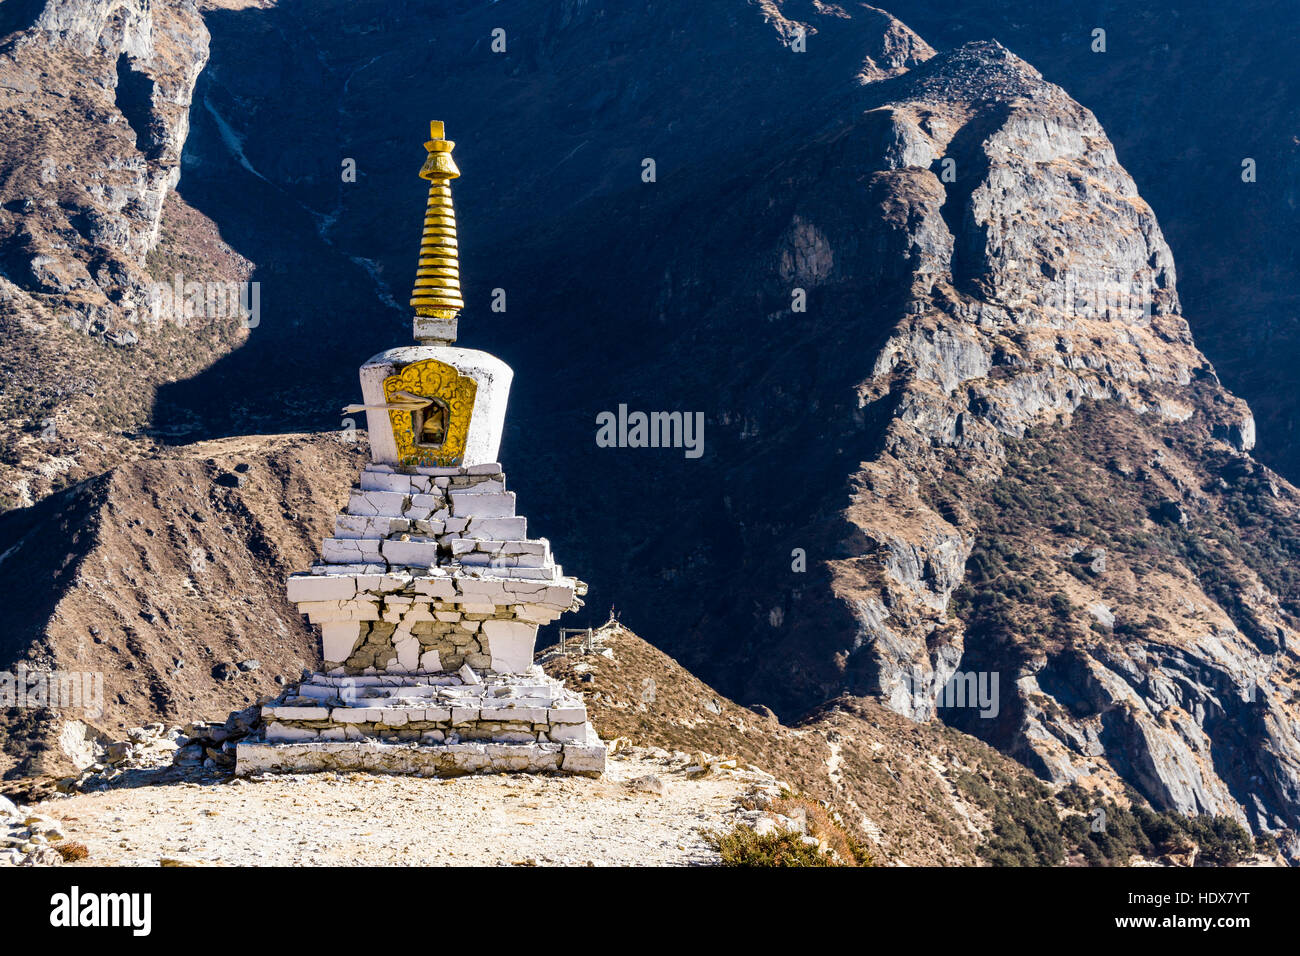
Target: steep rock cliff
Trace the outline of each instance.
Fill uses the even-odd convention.
[[[0,341],[0,379],[3,383],[0,470],[5,476],[4,504],[28,503],[63,481],[91,473],[120,458],[129,442],[122,433],[145,423],[155,383],[195,372],[213,351],[227,352],[239,338],[238,328],[209,328],[201,316],[186,329],[153,314],[146,258],[158,247],[164,208],[179,178],[193,89],[208,56],[208,34],[192,0],[49,0],[45,3],[8,3],[0,20]],[[230,256],[208,226],[208,243],[219,248],[204,270],[216,274]]]

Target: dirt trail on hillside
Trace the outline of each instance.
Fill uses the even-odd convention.
[[[763,778],[746,771],[688,777],[686,755],[637,749],[613,756],[603,779],[518,775],[475,776],[435,779],[344,773],[289,775],[205,783],[189,782],[116,789],[45,801],[38,810],[63,822],[67,840],[84,843],[90,851],[86,865],[158,865],[165,860],[200,865],[710,865],[720,857],[704,840],[701,830],[732,827],[740,818],[739,799]],[[662,794],[647,791],[633,782],[651,774],[664,786]]]

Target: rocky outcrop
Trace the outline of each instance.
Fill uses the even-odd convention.
[[[865,114],[866,135],[885,146],[871,183],[912,272],[903,318],[888,335],[861,390],[862,404],[890,407],[881,458],[867,466],[850,514],[874,553],[886,594],[878,612],[858,615],[863,642],[880,647],[877,692],[918,720],[933,716],[934,690],[945,683],[959,659],[951,640],[933,639],[945,623],[948,597],[960,581],[974,538],[923,502],[913,466],[934,467],[933,448],[965,453],[970,472],[992,478],[1000,472],[1002,436],[1020,436],[1030,424],[1060,419],[1088,400],[1119,401],[1141,414],[1161,415],[1160,388],[1185,386],[1207,363],[1195,350],[1178,308],[1171,256],[1155,221],[1092,115],[996,43],[968,45],[914,72],[906,96]]]
[[[28,76],[28,89],[8,88],[0,110],[6,130],[4,153],[0,155],[6,174],[0,201],[9,214],[0,221],[0,252],[10,297],[30,295],[80,329],[111,329],[131,322],[131,309],[144,309],[144,259],[158,241],[164,201],[180,177],[180,156],[188,131],[190,98],[208,56],[208,34],[192,1],[151,3],[146,0],[49,0],[28,27],[7,37],[0,53],[0,73]]]
[[[159,460],[129,463],[29,508],[0,515],[0,589],[13,594],[34,592],[32,580],[44,580],[42,589],[10,612],[0,643],[0,673],[7,677],[27,669],[32,685],[49,673],[94,679],[79,695],[48,693],[13,711],[0,726],[0,777],[66,776],[97,761],[105,739],[120,740],[129,729],[159,718],[177,723],[281,693],[285,678],[316,662],[318,640],[284,597],[286,575],[310,563],[359,464],[359,446],[329,437],[281,436],[207,443]],[[12,694],[12,682],[4,682],[0,692]]]
[[[154,385],[204,361],[211,340],[237,337],[201,319],[184,332],[155,312],[146,260],[159,244],[164,209],[178,182],[193,90],[208,57],[208,34],[192,0],[51,0],[43,4],[16,4],[0,26],[0,346],[0,420],[0,506],[30,503],[71,475],[81,476],[112,463],[126,448],[121,433],[145,421]],[[200,271],[186,266],[185,282],[217,277],[227,252],[207,257]],[[169,285],[182,257],[169,256],[177,267],[165,272]]]
[[[1164,433],[1174,488],[1134,526],[1176,515],[1185,527],[1188,496],[1206,511],[1204,462],[1210,455],[1248,452],[1254,427],[1247,407],[1219,388],[1211,366],[1195,348],[1178,302],[1173,259],[1156,222],[1093,116],[998,44],[967,44],[911,72],[904,95],[866,114],[867,135],[884,147],[871,183],[911,273],[906,300],[860,391],[867,418],[884,420],[879,455],[862,466],[847,516],[866,544],[861,555],[834,563],[833,589],[852,606],[877,697],[913,719],[929,719],[944,702],[944,688],[959,671],[994,671],[1014,696],[1013,715],[982,730],[1060,783],[1109,772],[1135,787],[1157,806],[1186,813],[1232,814],[1258,830],[1291,830],[1300,822],[1300,747],[1286,678],[1270,677],[1294,621],[1250,567],[1221,569],[1230,582],[1206,604],[1246,614],[1266,644],[1225,621],[1221,635],[1163,627],[1147,639],[1094,643],[1071,634],[1062,648],[1032,652],[1033,634],[1005,634],[1006,645],[972,647],[975,635],[951,614],[950,601],[987,529],[962,511],[1007,475],[1007,442],[1023,440],[1031,428],[1050,457],[1082,405],[1103,405],[1115,430]],[[943,494],[956,472],[966,480],[964,496]],[[1275,520],[1293,528],[1297,513],[1284,503]],[[982,721],[958,714],[961,725],[979,734]],[[1091,575],[1106,575],[1107,562],[1092,558]],[[1097,480],[1080,475],[1080,493]]]

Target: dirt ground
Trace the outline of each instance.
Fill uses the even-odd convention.
[[[67,839],[85,844],[90,852],[83,865],[430,865],[709,865],[719,858],[703,839],[702,830],[731,827],[742,811],[737,802],[761,778],[745,770],[688,777],[686,755],[640,749],[612,756],[603,779],[518,775],[474,776],[443,780],[348,773],[307,774],[124,787],[45,801],[35,809],[62,822]],[[653,775],[662,785],[662,795],[632,782]]]

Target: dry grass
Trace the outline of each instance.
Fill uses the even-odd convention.
[[[61,842],[53,845],[53,847],[62,857],[65,863],[75,862],[87,859],[89,856],[89,850],[84,843],[76,842]]]
[[[783,867],[854,867],[875,865],[871,855],[854,838],[843,825],[837,814],[822,803],[803,796],[785,793],[766,808],[774,814],[804,821],[805,833],[784,829],[761,835],[750,826],[740,825],[727,832],[706,833],[706,840],[720,852],[724,866]],[[811,837],[815,842],[810,842],[804,837]]]

